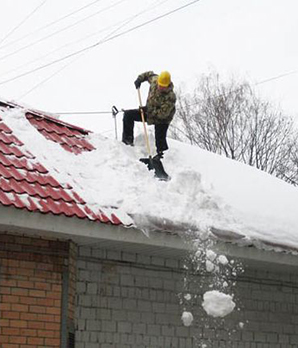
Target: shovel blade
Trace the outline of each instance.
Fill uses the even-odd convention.
[[[160,180],[166,181],[170,180],[170,176],[165,172],[163,165],[160,159],[158,158],[154,158],[151,157],[147,158],[141,158],[140,161],[147,165],[149,171],[150,170],[154,170],[155,172],[155,176]]]
[[[140,161],[146,165],[147,165],[147,167],[149,171],[154,169],[152,162],[154,160],[151,158],[140,158]]]

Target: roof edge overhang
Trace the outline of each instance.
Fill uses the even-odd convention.
[[[247,246],[243,246],[231,243],[218,240],[213,246],[213,250],[217,253],[221,253],[237,259],[238,260],[242,261],[244,266],[254,268],[261,269],[280,271],[284,270],[284,267],[298,267],[298,256],[294,254],[286,252],[282,252],[273,250],[260,249],[253,245]]]
[[[157,229],[144,233],[141,229],[134,227],[127,228],[122,225],[114,225],[91,221],[87,219],[82,219],[75,217],[58,216],[49,213],[45,214],[37,212],[30,212],[24,209],[17,209],[13,207],[0,206],[0,232],[9,233],[15,233],[45,238],[50,238],[66,240],[71,240],[80,246],[91,246],[94,248],[101,248],[119,250],[130,252],[140,253],[165,257],[180,258],[187,255],[188,251],[192,248],[191,244],[184,240],[180,235],[185,231],[177,226],[176,232]],[[222,253],[228,256],[243,260],[246,265],[268,269],[278,266],[298,266],[298,256],[293,254],[260,249],[254,246],[243,246],[227,241],[216,239],[212,248],[218,253]]]
[[[9,233],[14,233],[39,237],[44,238],[50,238],[66,240],[72,240],[80,246],[91,246],[95,248],[102,248],[122,250],[129,252],[139,252],[172,257],[180,257],[187,254],[188,246],[177,234],[171,234],[164,232],[152,232],[148,235],[138,228],[132,227],[125,227],[122,225],[115,225],[82,219],[75,217],[58,216],[50,213],[44,214],[37,212],[30,212],[24,209],[17,209],[13,207],[0,206],[0,232]]]
[[[210,227],[210,231],[209,238],[213,239],[209,247],[217,253],[221,253],[225,255],[242,261],[247,265],[257,268],[265,268],[267,269],[286,266],[298,267],[298,248],[291,247],[263,240],[247,240],[243,234],[234,231],[219,229],[214,227]],[[186,223],[178,223],[166,219],[162,219],[151,216],[145,216],[135,215],[133,217],[134,221],[141,221],[144,226],[149,230],[157,231],[161,233],[167,231],[171,234],[175,233],[179,235],[192,234],[193,230],[199,232],[196,226]]]

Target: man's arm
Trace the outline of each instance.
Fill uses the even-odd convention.
[[[147,82],[151,83],[152,76],[153,77],[158,75],[156,74],[152,71],[148,71],[146,72],[145,72],[139,75],[135,82],[134,82],[137,89],[140,88],[142,82],[149,81]]]

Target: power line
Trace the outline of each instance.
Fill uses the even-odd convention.
[[[54,32],[35,41],[16,50],[12,52],[0,57],[0,61],[12,56],[26,49],[36,45],[37,44],[58,34],[75,26],[101,13],[114,7],[127,0],[121,0],[100,10],[94,13],[67,26]]]
[[[122,23],[126,20],[123,20],[119,22],[110,26],[108,26],[100,30],[86,36],[85,36],[78,40],[75,40],[71,42],[65,44],[51,51],[46,54],[36,58],[21,65],[17,67],[7,71],[4,73],[0,75],[3,76],[19,70],[31,64],[44,59],[45,58],[56,52],[58,52],[67,47],[73,45],[82,41],[84,41],[92,36],[96,35],[109,29],[119,24],[120,23]]]
[[[62,115],[86,115],[91,114],[89,115],[96,114],[110,114],[113,112],[111,111],[76,111],[74,112],[54,112],[55,114]]]
[[[33,91],[37,88],[39,87],[52,78],[67,67],[69,63],[68,63],[61,68],[55,72],[45,79],[40,82],[34,86],[29,90],[23,94],[19,97],[17,98],[20,100],[22,99]]]
[[[29,36],[30,36],[47,28],[77,13],[82,11],[87,8],[93,5],[98,2],[103,1],[101,0],[96,0],[64,16],[60,17],[60,18],[45,25],[40,27],[29,33],[21,37],[2,46],[0,46],[0,49],[2,49],[18,42]]]
[[[136,18],[144,13],[145,13],[150,10],[154,9],[159,6],[170,0],[165,0],[161,2],[159,1],[161,0],[157,0],[153,6],[150,6],[125,20],[121,22],[121,25],[119,26],[105,37],[104,37],[103,41],[107,39],[112,35],[128,24]],[[42,85],[51,79],[63,70],[68,66],[81,57],[79,56],[78,58],[73,60],[65,65],[60,69],[59,69],[48,77],[40,82],[18,98],[18,99],[22,99],[23,98]]]
[[[82,53],[86,51],[94,48],[102,44],[122,36],[127,34],[138,29],[147,25],[163,18],[181,10],[194,4],[200,1],[201,0],[195,0],[168,12],[162,15],[156,17],[143,23],[129,29],[113,36],[103,41],[102,40],[96,43],[74,52],[63,57],[55,60],[46,64],[26,72],[18,75],[12,78],[6,80],[0,81],[0,85],[2,85],[33,73],[37,71],[41,70],[52,65],[60,62]]]
[[[9,74],[19,70],[27,66],[43,59],[56,52],[58,52],[63,49],[67,47],[78,43],[98,34],[116,26],[123,23],[126,25],[137,17],[150,10],[154,9],[159,6],[170,0],[165,0],[160,3],[156,5],[148,7],[148,8],[142,11],[137,14],[113,24],[93,33],[83,37],[78,40],[75,40],[71,42],[65,44],[51,51],[46,54],[29,61],[12,69],[7,71],[0,75],[1,77]]]
[[[258,82],[254,84],[257,85],[263,84],[274,80],[280,79],[280,78],[294,74],[298,72],[298,70],[296,70],[286,73],[275,76]]]
[[[64,113],[55,112],[58,114],[63,115],[86,114],[107,114],[112,112],[110,111],[90,111],[84,112],[86,111],[81,111],[79,112],[75,111],[73,112],[62,112]],[[264,84],[266,83],[283,77],[288,76],[292,74],[298,73],[298,70],[295,70],[293,71],[275,76],[258,82],[253,85],[257,85]],[[191,106],[199,104],[201,102],[196,102],[194,103],[188,105]],[[239,90],[239,88],[238,88],[231,92],[235,92]],[[172,126],[175,128],[177,127]],[[217,96],[220,97],[222,96]]]
[[[10,31],[9,31],[5,37],[1,39],[0,44],[0,45],[10,36],[18,29],[31,17],[32,17],[35,12],[36,12],[45,4],[47,0],[45,0],[40,4],[31,12],[16,26]]]
[[[274,76],[270,78],[265,79],[255,83],[252,85],[256,86],[270,82],[274,80],[276,80],[293,74],[298,73],[298,70],[293,70],[293,71]],[[198,102],[195,102],[187,105],[191,107],[192,106],[197,105],[201,102],[200,101],[196,101]],[[231,91],[231,93],[235,93],[243,88],[241,87],[239,87]],[[224,95],[222,94],[217,96],[216,97],[216,98],[220,98]]]

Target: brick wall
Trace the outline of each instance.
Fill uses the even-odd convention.
[[[191,305],[187,307],[183,298],[185,291],[185,277],[186,273],[183,260],[167,259],[157,257],[84,247],[80,248],[78,262],[76,312],[76,348],[191,348],[195,347],[208,348],[298,348],[298,276],[285,268],[283,272],[269,271],[258,269],[246,268],[246,272],[229,281],[236,283],[233,289],[234,297],[237,307],[226,319],[214,319],[206,315],[201,305],[202,295],[216,279],[211,276],[192,279],[188,290],[192,295]],[[192,327],[184,327],[181,321],[181,315],[184,307],[195,315]]]
[[[70,279],[70,301],[68,318],[73,319],[74,285],[76,272],[74,267],[75,247],[66,242],[62,242],[7,234],[0,234],[0,348],[15,348],[60,347],[61,337],[62,277],[66,267],[70,264],[71,273],[68,272]]]

